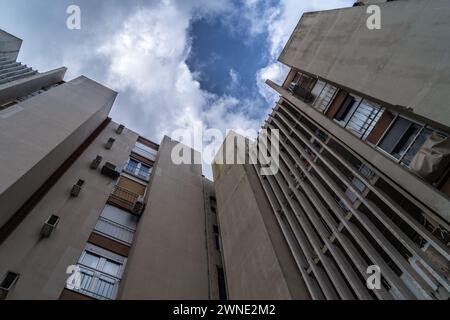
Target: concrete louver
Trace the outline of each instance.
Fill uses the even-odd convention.
[[[10,59],[6,58],[0,58],[0,84],[3,84],[29,76],[31,76],[37,73],[37,71],[20,63]]]

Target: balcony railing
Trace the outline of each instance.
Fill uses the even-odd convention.
[[[117,287],[120,280],[117,278],[107,274],[99,271],[80,264],[78,264],[80,268],[80,287],[71,289],[82,294],[101,300],[109,300],[114,299],[117,291]]]
[[[131,244],[133,239],[134,234],[134,230],[132,229],[117,223],[104,217],[100,217],[95,227],[95,231],[118,240],[118,241],[123,242],[127,244]]]
[[[140,155],[153,161],[155,161],[156,157],[157,151],[153,151],[147,150],[136,145],[135,145],[133,149],[132,148],[132,152],[134,152]]]
[[[134,211],[133,210],[140,195],[120,186],[116,185],[113,191],[110,196],[109,201],[114,203],[117,204],[125,209],[132,211]]]
[[[129,162],[128,162],[124,168],[124,170],[125,172],[133,175],[141,179],[148,181],[150,177],[151,168],[147,167],[148,168],[147,170],[145,169],[141,166],[134,165],[133,163]]]

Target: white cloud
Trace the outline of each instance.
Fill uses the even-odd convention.
[[[95,51],[107,65],[107,85],[132,99],[133,103],[128,106],[116,104],[113,110],[113,119],[128,120],[132,129],[157,141],[165,134],[170,136],[172,132],[178,129],[192,130],[196,129],[218,128],[225,134],[225,129],[243,129],[254,128],[258,124],[249,119],[245,112],[247,106],[233,96],[220,97],[201,89],[200,85],[186,63],[190,48],[189,27],[194,17],[221,13],[228,9],[224,1],[221,5],[207,1],[199,1],[185,2],[167,0],[148,8],[139,8],[125,20],[116,33],[102,41]],[[229,73],[232,84],[237,85],[240,75],[232,68]],[[204,166],[205,174],[211,176],[209,166]]]
[[[269,8],[264,15],[267,19],[265,22],[266,29],[264,31],[268,32],[269,54],[270,60],[268,64],[257,72],[256,79],[260,94],[270,103],[274,103],[278,96],[264,83],[266,79],[270,79],[280,84],[287,75],[288,68],[277,61],[278,57],[288,40],[303,13],[311,11],[318,11],[343,7],[348,7],[353,4],[354,0],[329,0],[325,1],[321,0],[297,1],[299,0],[280,0],[276,7]],[[253,24],[260,26],[260,20],[257,19],[249,21]],[[256,0],[249,0],[250,3],[259,2]]]
[[[101,24],[104,29],[96,33],[101,36],[86,37],[82,45],[69,46],[62,56],[69,68],[69,78],[84,72],[90,74],[85,66],[97,66],[95,78],[119,92],[119,97],[112,111],[112,117],[145,136],[156,141],[160,140],[164,134],[170,135],[175,129],[218,128],[224,133],[228,129],[257,130],[262,123],[253,116],[261,113],[261,109],[270,110],[277,96],[264,82],[267,78],[279,82],[285,78],[286,68],[276,60],[303,11],[319,10],[331,7],[343,6],[352,0],[316,1],[281,0],[280,5],[274,6],[271,1],[259,0],[243,0],[244,7],[237,8],[232,4],[232,0],[222,1],[196,0],[155,0],[150,6],[130,8],[131,14],[123,16],[124,11],[119,11],[120,19],[114,19],[114,24]],[[194,74],[189,68],[186,62],[191,48],[190,28],[192,20],[218,16],[225,17],[237,14],[240,20],[248,22],[233,29],[245,41],[248,36],[267,33],[268,51],[260,55],[269,55],[270,62],[255,75],[259,92],[267,101],[268,105],[261,105],[261,101],[240,100],[232,96],[218,96],[201,89],[198,74]],[[234,69],[229,70],[230,86],[239,86],[240,74]],[[210,166],[204,166],[205,174],[210,177]],[[245,24],[247,29],[241,29]],[[89,28],[83,29],[89,32]]]
[[[237,84],[239,80],[239,75],[237,71],[233,69],[230,69],[229,73],[230,79],[232,83],[233,84]]]

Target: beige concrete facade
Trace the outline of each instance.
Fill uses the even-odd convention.
[[[0,246],[0,274],[3,275],[9,270],[19,273],[20,277],[14,289],[8,295],[8,299],[58,299],[65,286],[65,282],[69,275],[65,273],[68,266],[76,264],[96,223],[98,217],[115,185],[115,181],[110,178],[100,174],[100,169],[94,170],[90,168],[90,164],[97,155],[102,155],[105,161],[109,161],[121,166],[126,162],[132,147],[139,136],[126,128],[120,136],[115,133],[118,124],[111,122],[109,124],[66,172],[7,239]],[[40,238],[40,232],[43,224],[51,214],[59,215],[60,219],[57,227],[49,238]],[[85,183],[78,197],[74,198],[70,196],[71,188],[79,179],[83,179]],[[105,150],[104,145],[110,136],[117,138],[115,144],[111,150]]]
[[[22,76],[0,85],[0,168],[0,299],[76,299],[83,300],[102,299],[218,299],[226,294],[221,253],[214,245],[217,238],[213,183],[202,175],[201,165],[175,165],[171,159],[172,148],[179,143],[165,136],[160,146],[107,117],[118,93],[82,76],[67,82],[62,81],[66,68],[60,68],[49,72]],[[0,33],[0,51],[13,48],[12,40],[17,40],[15,49],[19,50],[21,41],[5,33]],[[66,283],[70,275],[66,273],[68,266],[79,268],[79,284],[74,287]],[[6,69],[15,57],[1,58],[0,65]],[[47,234],[51,216],[58,221]],[[6,281],[12,272],[17,276],[12,284]]]
[[[0,29],[0,57],[10,58],[8,59],[16,60],[19,53],[22,42],[22,40],[9,33],[5,31]]]
[[[406,113],[410,112],[448,131],[450,127],[450,114],[446,105],[441,101],[449,101],[450,71],[449,53],[450,21],[449,17],[450,3],[446,0],[425,1],[421,0],[399,0],[379,4],[381,11],[381,29],[369,30],[366,25],[366,21],[369,16],[366,12],[367,6],[308,13],[304,14],[280,56],[279,61],[289,66],[323,78],[389,104]]]
[[[450,199],[446,186],[450,179],[448,161],[435,169],[440,174],[433,180],[420,175],[405,159],[407,155],[414,161],[419,153],[424,153],[424,143],[433,134],[448,142],[450,114],[442,101],[447,101],[449,84],[448,69],[448,15],[450,8],[446,1],[365,1],[357,7],[304,14],[278,60],[292,68],[282,85],[266,82],[281,96],[262,128],[279,133],[280,163],[277,174],[265,176],[259,174],[262,164],[213,165],[220,223],[223,231],[224,264],[226,269],[230,297],[259,298],[297,298],[294,294],[288,295],[288,286],[297,287],[303,298],[335,300],[436,299],[447,300],[450,295],[449,205]],[[369,30],[366,26],[366,4],[380,4],[382,30]],[[372,290],[366,286],[369,266],[379,266],[382,278],[380,289]],[[283,240],[292,263],[289,271],[283,270],[281,261]],[[283,239],[277,248],[267,240],[278,236]],[[385,150],[384,140],[397,148]],[[271,145],[277,142],[271,137],[264,144]],[[442,151],[442,158],[448,157],[448,151]],[[267,227],[272,218],[273,228]]]
[[[279,228],[265,195],[258,180],[256,170],[250,165],[214,164],[214,184],[216,193],[223,248],[223,259],[226,272],[229,298],[233,299],[311,299],[300,273]]]
[[[4,224],[14,213],[44,182],[86,139],[107,117],[117,94],[113,91],[85,77],[80,77],[6,109],[0,120],[2,129],[0,148],[9,152],[1,152],[0,161],[5,164],[0,170],[0,206],[2,210],[0,216],[0,226]]]
[[[119,295],[120,299],[209,299],[208,269],[206,243],[206,228],[203,178],[201,172],[201,165],[174,165],[171,159],[172,148],[178,143],[166,136],[161,143],[150,184],[146,207],[137,229],[135,243],[131,250],[129,258],[124,282]]]

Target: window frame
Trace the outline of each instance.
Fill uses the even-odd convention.
[[[80,256],[77,264],[80,268],[82,274],[88,274],[91,278],[88,284],[85,288],[81,287],[72,290],[101,300],[113,300],[117,295],[120,281],[121,281],[126,264],[127,258],[121,256],[112,252],[89,243],[88,243]],[[97,289],[98,291],[101,281],[112,283],[112,288],[110,292],[110,295],[106,296],[96,291]],[[84,264],[83,261],[87,254],[98,256],[99,260],[95,268]],[[108,261],[114,263],[119,266],[116,275],[110,274],[103,270],[103,269]]]
[[[123,167],[122,171],[135,177],[143,181],[147,182],[150,180],[151,174],[153,170],[153,166],[142,162],[136,159],[131,156],[130,155],[127,161],[126,161],[124,166]],[[147,167],[149,168],[148,173],[149,174],[145,176],[140,174],[142,166],[143,167]],[[131,167],[135,167],[130,165],[131,160],[132,161],[137,163],[137,166],[136,164],[134,171],[127,168]]]
[[[416,141],[422,132],[427,129],[432,130],[432,131],[444,136],[449,137],[449,135],[441,130],[437,129],[434,127],[418,121],[407,116],[396,113],[394,117],[389,125],[384,132],[380,137],[375,146],[377,150],[386,155],[391,159],[399,164],[409,168],[409,164],[403,162],[404,158]],[[388,152],[383,149],[379,146],[380,144],[387,135],[398,118],[402,118],[415,124],[421,127],[420,128],[399,159]]]

